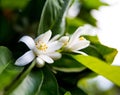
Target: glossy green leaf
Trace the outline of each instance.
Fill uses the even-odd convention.
[[[42,85],[44,78],[44,76],[42,70],[38,69],[40,68],[36,68],[34,69],[27,75],[25,79],[23,79],[22,83],[11,93],[9,94],[12,95],[39,95],[38,92],[40,89]]]
[[[80,63],[66,55],[63,55],[61,59],[55,61],[52,65],[53,69],[64,72],[79,72],[85,69],[86,67],[85,68],[82,64],[78,64]]]
[[[88,68],[96,73],[101,75],[105,77],[110,80],[117,85],[120,86],[120,75],[119,77],[120,71],[120,67],[118,66],[112,66],[108,64],[107,64],[103,61],[97,58],[90,56],[76,55],[71,55],[72,57],[73,58]]]
[[[12,83],[13,80],[20,74],[23,69],[22,67],[18,67],[14,65],[13,59],[10,51],[5,47],[1,46],[0,49],[0,90],[7,86],[11,83]]]
[[[43,83],[41,89],[38,94],[39,95],[59,95],[58,85],[55,77],[52,73],[48,67],[44,67],[43,70],[44,78]]]
[[[54,35],[60,33],[58,34],[63,34],[65,30],[65,19],[66,13],[70,4],[70,2],[73,0],[46,0],[45,6],[44,6],[41,17],[38,31],[38,35],[45,32],[50,29],[52,30],[53,34]]]
[[[30,0],[16,0],[18,1],[14,0],[1,0],[1,2],[0,6],[4,8],[12,8],[10,9],[14,8],[12,9],[17,8],[24,8]]]

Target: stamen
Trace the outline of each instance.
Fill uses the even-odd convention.
[[[38,42],[37,44],[36,42],[36,46],[39,50],[43,51],[47,51],[45,50],[49,47],[43,42]]]
[[[86,39],[83,37],[78,38],[81,40],[82,40]]]

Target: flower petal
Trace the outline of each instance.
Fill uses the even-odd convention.
[[[55,42],[48,43],[48,50],[47,48],[46,52],[53,52],[59,49],[63,46],[63,43],[58,41],[53,41]]]
[[[19,41],[19,42],[23,42],[30,48],[28,49],[33,49],[35,47],[35,43],[33,39],[29,36],[23,36]]]
[[[87,56],[87,54],[81,51],[73,50],[74,53],[77,53]]]
[[[46,43],[48,42],[52,34],[51,30],[48,30],[48,31],[43,34],[42,34],[35,39],[35,42],[40,41]]]
[[[37,62],[36,66],[39,67],[43,67],[45,65],[45,61],[44,61],[39,57],[36,58],[36,64]]]
[[[59,41],[63,43],[63,44],[67,44],[69,40],[69,36],[64,36],[60,38]]]
[[[61,58],[63,56],[61,54],[57,52],[54,52],[47,55],[50,56],[52,59],[57,60]]]
[[[53,63],[54,62],[53,59],[46,55],[40,55],[39,57],[43,60],[48,63]]]
[[[27,52],[16,60],[15,65],[22,66],[23,66],[31,62],[35,57],[34,53],[30,50],[30,51]]]
[[[91,41],[85,40],[81,41],[77,42],[79,43],[73,44],[75,45],[70,48],[73,50],[80,50],[89,46],[90,42]]]
[[[55,35],[49,42],[52,42],[57,40],[60,36],[59,34]]]
[[[82,33],[83,27],[79,27],[73,34],[71,37],[69,42],[68,45],[72,45],[75,41],[75,40],[79,38]]]

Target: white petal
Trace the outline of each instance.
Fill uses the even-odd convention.
[[[33,49],[35,47],[35,43],[33,39],[29,36],[23,36],[19,41],[19,42],[23,42],[30,48],[28,49]]]
[[[73,34],[71,37],[69,42],[68,45],[72,45],[75,41],[75,40],[79,38],[82,33],[83,28],[81,27],[79,27]]]
[[[22,66],[23,66],[31,62],[35,57],[34,53],[31,51],[29,51],[27,52],[16,60],[15,65]]]
[[[69,41],[69,36],[64,36],[60,38],[59,41],[65,44]]]
[[[47,48],[46,52],[53,52],[60,49],[63,45],[64,44],[58,41],[55,41],[51,43],[48,43],[48,50]]]
[[[48,42],[52,34],[51,30],[48,30],[48,31],[43,34],[42,34],[35,39],[35,42],[40,41],[46,43]]]
[[[57,40],[60,36],[59,34],[55,35],[49,42],[52,42]]]
[[[53,59],[46,55],[40,55],[39,57],[43,60],[48,63],[53,63],[54,62]]]
[[[87,56],[87,54],[81,51],[73,50],[73,52],[81,54]]]
[[[57,52],[54,52],[47,55],[50,56],[52,59],[57,60],[61,58],[63,56],[61,54]]]
[[[81,41],[77,42],[79,43],[73,44],[75,45],[70,48],[73,50],[80,50],[89,46],[90,42],[91,41],[85,40]]]
[[[39,67],[43,67],[45,65],[45,61],[44,61],[39,57],[36,58],[36,64],[37,62],[36,66]]]

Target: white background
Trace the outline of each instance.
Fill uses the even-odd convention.
[[[120,0],[103,0],[106,1],[110,4],[110,6],[102,7],[98,10],[100,11],[94,11],[93,14],[96,18],[98,21],[98,25],[99,29],[100,29],[98,34],[99,36],[100,41],[104,44],[108,46],[116,48],[118,51],[118,53],[113,63],[113,65],[120,65]]]

